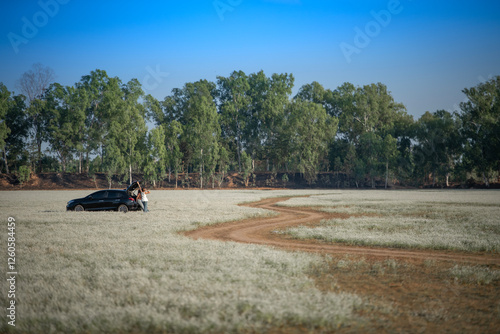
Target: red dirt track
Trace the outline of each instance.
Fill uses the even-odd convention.
[[[276,206],[277,203],[290,199],[284,196],[283,198],[268,198],[245,206],[265,209],[278,212],[277,216],[261,218],[255,218],[203,227],[196,230],[185,232],[186,235],[196,239],[200,238],[227,241],[234,241],[244,243],[260,244],[274,246],[288,250],[340,255],[344,254],[357,255],[369,258],[388,258],[422,260],[451,261],[463,263],[485,264],[500,266],[500,256],[493,254],[485,254],[444,251],[422,250],[412,250],[385,248],[363,247],[324,243],[312,240],[297,240],[272,232],[290,227],[301,225],[313,225],[319,223],[322,219],[341,218],[347,218],[351,215],[320,212],[310,208]]]

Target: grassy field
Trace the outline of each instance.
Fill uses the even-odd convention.
[[[265,211],[235,205],[242,202],[256,201],[264,197],[314,195],[308,198],[291,198],[284,205],[322,206],[321,210],[338,210],[376,214],[372,217],[323,223],[325,230],[313,237],[331,238],[331,228],[341,230],[344,242],[359,244],[375,242],[384,246],[387,242],[409,247],[462,248],[453,246],[456,240],[465,240],[461,247],[469,251],[484,250],[499,252],[499,192],[347,191],[192,191],[152,191],[149,204],[151,213],[132,212],[125,214],[113,212],[65,212],[67,200],[86,195],[89,191],[54,191],[0,192],[0,210],[3,222],[0,236],[4,251],[0,252],[1,269],[6,267],[7,218],[11,216],[16,219],[17,303],[16,333],[139,333],[260,332],[293,327],[308,330],[330,330],[364,322],[357,311],[368,307],[364,299],[353,293],[320,289],[310,274],[329,264],[323,257],[297,252],[286,252],[268,247],[215,241],[193,240],[177,233],[203,225],[244,218],[272,214]],[[483,270],[478,279],[475,267],[455,266],[448,275],[468,283],[480,279],[483,285],[498,278],[498,271]],[[412,238],[413,242],[401,241],[399,234],[418,235],[423,226],[436,226],[437,230],[425,231],[424,235],[440,234],[445,243],[427,242],[427,238]],[[7,307],[7,285],[4,279],[1,288],[1,308]],[[12,330],[3,320],[0,332]],[[308,228],[291,229],[289,233],[301,233]],[[386,235],[394,235],[396,241],[384,239]],[[453,236],[447,239],[441,234],[452,232]],[[398,266],[388,261],[386,267]],[[482,232],[477,237],[468,235]]]
[[[323,261],[320,257],[299,253],[289,253],[264,247],[212,241],[192,240],[176,233],[196,226],[270,213],[235,205],[240,202],[257,200],[265,196],[279,196],[293,193],[288,191],[270,192],[226,191],[152,191],[150,198],[150,213],[133,212],[125,214],[114,212],[65,212],[66,200],[86,195],[87,191],[34,191],[30,192],[0,192],[0,209],[4,222],[1,237],[4,246],[7,239],[7,217],[12,216],[16,219],[17,263],[18,277],[16,299],[18,306],[16,332],[42,333],[165,332],[191,333],[208,332],[237,332],[250,329],[257,332],[282,326],[325,327],[336,327],[352,318],[352,310],[362,302],[356,295],[341,293],[323,293],[316,288],[313,281],[306,273],[311,264]],[[2,286],[2,308],[6,307],[7,286],[4,279]],[[0,333],[12,328],[3,321]],[[7,262],[5,250],[0,260],[3,267]]]
[[[298,239],[314,239],[330,242],[338,242],[353,245],[450,250],[473,252],[479,251],[500,253],[500,192],[496,191],[393,191],[389,192],[379,191],[344,191],[340,192],[305,198],[294,198],[280,205],[295,206],[315,206],[322,211],[358,215],[345,219],[334,219],[322,221],[319,227],[300,227],[287,229],[286,233]]]

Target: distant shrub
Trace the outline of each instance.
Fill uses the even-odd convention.
[[[19,180],[21,183],[22,184],[25,182],[30,180],[31,172],[30,168],[28,166],[22,165],[24,166],[20,166],[18,170],[19,176]]]
[[[286,187],[287,182],[288,184],[289,178],[288,174],[284,173],[286,174],[283,174],[282,179],[283,187]]]

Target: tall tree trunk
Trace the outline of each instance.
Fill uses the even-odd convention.
[[[483,180],[484,182],[486,187],[489,188],[490,184],[489,186],[489,178],[487,177],[485,172],[484,171],[482,172]]]
[[[239,172],[241,173],[242,168],[241,165],[241,142],[239,137],[238,136],[237,150],[238,164]]]
[[[201,155],[200,172],[200,189],[203,189],[203,149],[201,149]]]
[[[62,157],[61,160],[62,170],[64,174],[66,171],[66,158]]]
[[[236,118],[235,117],[236,127],[236,137],[237,145],[236,150],[237,148],[238,167],[238,171],[241,173],[242,168],[241,163],[241,142],[240,125]]]
[[[86,167],[85,167],[87,175],[89,172],[89,151],[87,148],[86,153]],[[102,172],[102,167],[101,170]]]
[[[499,159],[498,166],[498,175],[497,182],[500,182],[500,161]]]
[[[38,154],[37,152],[38,156],[38,166],[39,172],[42,172],[42,163],[41,146],[41,141],[37,140],[37,142],[38,150],[37,148]]]
[[[385,189],[387,189],[388,185],[388,175],[389,167],[389,163],[390,162],[386,161],[386,172],[385,185]]]
[[[101,165],[100,167],[102,171],[104,165],[103,158],[104,160],[103,153],[103,147],[101,143],[100,147],[100,151]]]
[[[5,147],[3,148],[4,160],[6,169],[6,173],[9,174],[9,170],[7,158],[6,152],[6,148]]]
[[[132,157],[132,148],[130,144],[129,151],[129,177],[130,183],[129,183],[131,186],[132,182],[132,162],[131,164]],[[132,139],[129,139],[129,144],[131,140]]]
[[[82,152],[79,152],[79,174],[83,173],[82,172]]]
[[[130,162],[129,164],[129,183],[131,186],[132,182],[132,166]]]

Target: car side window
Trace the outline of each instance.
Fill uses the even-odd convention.
[[[94,193],[91,195],[93,199],[97,199],[98,200],[107,198],[107,191],[101,191]]]
[[[119,191],[109,191],[108,194],[108,198],[110,198],[115,199],[120,198],[122,197],[124,193]]]

